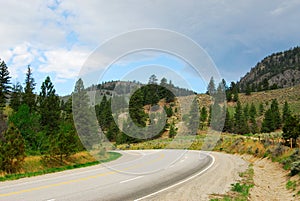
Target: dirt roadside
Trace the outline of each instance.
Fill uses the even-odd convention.
[[[239,173],[241,172],[245,172],[249,164],[253,163],[254,176],[253,178],[255,186],[250,191],[250,195],[248,199],[252,201],[259,201],[263,200],[268,201],[291,201],[296,200],[293,196],[292,192],[286,189],[286,184],[288,180],[288,172],[283,170],[280,164],[274,163],[267,159],[261,159],[248,155],[243,156],[213,152],[210,154],[215,157],[216,161],[214,165],[206,172],[202,175],[186,183],[168,190],[146,200],[157,201],[166,201],[170,200],[175,201],[189,200],[194,201],[205,201],[209,200],[209,195],[214,194],[225,194],[231,189],[231,184],[236,183],[240,180]]]
[[[239,156],[221,153],[213,152],[210,154],[213,155],[216,161],[212,167],[206,172],[200,176],[190,181],[149,198],[146,200],[164,201],[169,200],[175,201],[190,200],[194,201],[209,200],[209,194],[224,194],[231,189],[231,183],[236,183],[240,179],[239,172],[244,172],[248,167],[248,163]]]
[[[260,159],[249,156],[245,156],[244,158],[253,164],[254,174],[254,178],[253,176],[255,186],[250,190],[250,201],[259,201],[263,200],[268,201],[291,201],[297,199],[293,195],[292,191],[286,189],[286,184],[288,180],[288,171],[285,171],[279,163],[275,163],[266,158]]]

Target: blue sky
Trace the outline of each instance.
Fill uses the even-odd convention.
[[[47,75],[50,75],[57,91],[61,95],[69,94],[73,89],[75,81],[84,63],[97,47],[116,35],[136,29],[151,28],[159,28],[171,30],[185,35],[193,40],[204,49],[214,62],[221,75],[227,82],[236,81],[258,62],[266,56],[274,52],[286,50],[300,45],[300,28],[299,24],[300,14],[300,0],[247,0],[243,1],[235,0],[188,0],[184,1],[178,0],[146,0],[142,2],[137,0],[110,1],[98,0],[88,0],[84,1],[76,0],[34,0],[22,1],[12,0],[2,2],[0,9],[0,24],[1,28],[0,35],[0,58],[6,62],[12,77],[12,83],[18,81],[23,83],[27,65],[31,65],[37,85],[37,93],[40,85]],[[159,79],[163,76],[173,80],[175,84],[184,84],[170,72],[175,71],[184,81],[189,82],[191,88],[198,91],[204,91],[205,80],[197,80],[189,70],[191,67],[179,59],[165,54],[153,54],[145,58],[134,57],[121,65],[115,64],[110,70],[110,75],[106,75],[107,79],[111,79],[115,76],[121,78],[139,68],[144,69],[143,73],[136,77],[143,80],[147,80],[148,73],[155,72],[155,66],[165,66],[165,74],[158,75]]]

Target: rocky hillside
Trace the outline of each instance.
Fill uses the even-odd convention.
[[[254,67],[243,77],[242,77],[238,83],[239,88],[243,91],[249,90],[254,91],[259,91],[271,89],[282,88],[290,87],[295,85],[300,84],[300,47],[295,47],[295,48],[282,52],[275,53],[265,58]]]

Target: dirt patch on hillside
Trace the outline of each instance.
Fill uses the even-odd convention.
[[[288,201],[297,200],[294,196],[292,191],[286,189],[286,184],[288,180],[288,172],[283,170],[282,166],[278,163],[274,163],[266,158],[262,159],[258,159],[250,156],[245,156],[246,159],[253,163],[254,177],[253,176],[255,186],[251,189],[250,194],[250,201],[259,201],[263,200],[268,201],[281,201],[283,200]]]

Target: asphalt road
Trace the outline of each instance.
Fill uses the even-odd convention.
[[[214,158],[210,155],[206,153],[198,151],[172,150],[148,150],[144,151],[122,151],[122,157],[115,161],[95,166],[45,175],[31,178],[26,178],[14,181],[0,182],[0,200],[11,201],[70,201],[107,200],[146,200],[172,188],[181,185],[188,181],[202,174],[212,166],[214,162]]]

